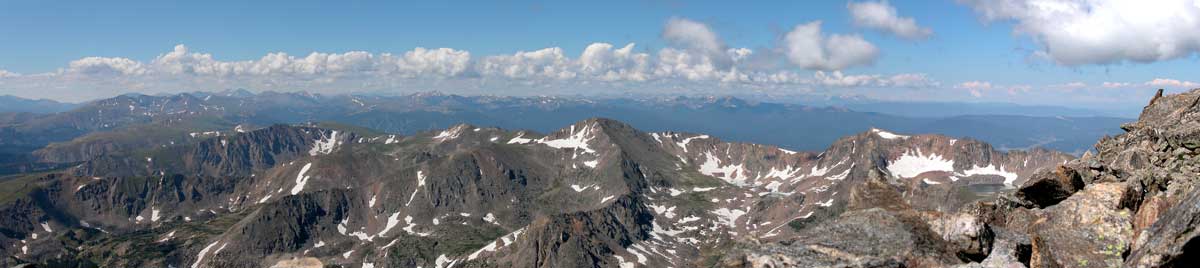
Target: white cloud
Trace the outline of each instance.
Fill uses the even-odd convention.
[[[520,51],[512,55],[489,56],[483,59],[477,67],[483,76],[496,76],[515,79],[567,79],[575,77],[576,73],[571,70],[570,61],[563,53],[562,48],[552,47],[529,52]]]
[[[354,51],[343,53],[321,53],[315,52],[301,58],[282,53],[270,53],[258,60],[242,61],[216,61],[211,54],[193,53],[184,45],[176,45],[172,52],[160,55],[151,62],[150,67],[153,71],[165,74],[223,77],[250,76],[285,76],[294,78],[311,79],[320,76],[393,75],[408,77],[449,77],[461,74],[468,68],[470,57],[469,52],[443,48],[434,49],[416,48],[399,56],[386,53],[376,55],[368,52]]]
[[[1068,90],[1070,90],[1083,89],[1088,87],[1088,84],[1084,82],[1080,82],[1076,81],[1077,82],[1070,82],[1062,84],[1050,85],[1049,88]]]
[[[1129,61],[1145,63],[1186,57],[1200,51],[1200,18],[1200,4],[1194,0],[1130,1],[1073,0],[1020,0],[1014,1],[958,0],[970,6],[986,21],[1015,21],[1014,31],[1029,36],[1043,48],[1034,55],[1042,56],[1064,65],[1107,64]]]
[[[302,57],[279,52],[248,60],[220,60],[212,54],[196,52],[182,44],[145,62],[124,58],[87,57],[77,60],[54,72],[24,75],[0,72],[5,87],[0,89],[0,93],[78,101],[110,96],[133,91],[150,94],[234,88],[292,91],[297,90],[330,93],[440,90],[468,94],[553,94],[550,89],[570,94],[587,94],[589,90],[637,91],[730,93],[745,90],[810,90],[814,88],[930,87],[938,84],[924,74],[844,74],[840,71],[807,73],[795,69],[760,65],[756,61],[772,55],[757,55],[758,51],[747,48],[723,48],[719,51],[666,47],[652,53],[638,51],[633,43],[618,47],[608,43],[592,43],[577,56],[569,55],[560,47],[473,58],[471,52],[447,48],[417,48],[397,54],[354,51],[339,53],[314,52]],[[842,61],[834,60],[826,63],[835,65]]]
[[[1200,83],[1189,81],[1183,81],[1174,79],[1160,78],[1156,78],[1143,84],[1149,86],[1161,87],[1180,88],[1185,89],[1200,88]]]
[[[617,81],[621,80],[638,81],[647,81],[650,77],[650,59],[648,54],[633,52],[635,44],[631,43],[621,48],[613,50],[613,45],[606,43],[593,43],[585,48],[579,59],[579,72],[606,81]]]
[[[65,72],[69,74],[74,74],[88,76],[125,75],[140,75],[148,72],[142,63],[127,58],[105,57],[88,57],[70,62]]]
[[[854,23],[860,26],[879,30],[891,33],[897,36],[908,39],[921,39],[929,37],[933,33],[931,29],[919,26],[913,18],[899,16],[897,10],[886,1],[879,2],[849,2],[847,6]]]
[[[444,48],[428,49],[419,47],[404,53],[403,56],[394,56],[388,53],[382,53],[383,63],[391,64],[382,69],[387,73],[401,73],[409,75],[411,77],[426,76],[445,77],[454,77],[464,74],[470,66],[471,54],[466,51]]]
[[[671,18],[665,26],[662,35],[664,39],[673,44],[682,48],[692,50],[712,56],[718,55],[725,52],[725,44],[718,36],[708,25],[698,22],[682,18]]]
[[[965,89],[992,89],[993,87],[992,83],[985,81],[966,81],[968,82],[963,82],[955,86],[956,88]]]
[[[11,72],[6,70],[0,69],[0,78],[13,77],[17,77],[21,75],[18,73]]]
[[[1120,82],[1104,82],[1100,85],[1105,88],[1124,88],[1133,86],[1134,85],[1130,83]]]
[[[972,96],[977,97],[982,97],[983,91],[993,89],[993,84],[989,82],[985,81],[967,81],[955,85],[955,88],[962,89],[966,89]]]
[[[840,70],[849,67],[869,64],[873,63],[879,54],[879,50],[872,44],[864,40],[858,35],[848,35],[834,34],[826,36],[821,31],[821,21],[816,21],[798,25],[784,36],[783,42],[785,54],[790,62],[802,68],[813,70]]]
[[[821,71],[816,71],[813,76],[814,84],[835,87],[929,87],[938,85],[938,83],[929,78],[926,74],[914,74],[908,73],[889,76],[877,75],[846,75],[839,71],[835,71],[828,73]]]

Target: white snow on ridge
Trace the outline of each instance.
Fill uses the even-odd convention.
[[[210,249],[218,244],[221,241],[217,240],[219,241],[215,241],[204,248],[200,251],[195,262],[191,265],[191,268],[198,268],[207,254]]]
[[[942,184],[939,182],[930,180],[927,178],[926,178],[922,180],[925,184],[933,185]]]
[[[583,162],[584,165],[589,167],[590,168],[596,168],[596,167],[598,164],[599,160],[597,158],[596,160],[592,160]]]
[[[581,192],[587,189],[587,188],[595,186],[595,184],[580,187],[579,185],[572,184],[571,187],[574,191],[579,192]]]
[[[432,139],[439,141],[444,141],[457,138],[461,133],[467,126],[465,125],[459,125],[450,129],[444,130],[434,137]]]
[[[525,228],[521,228],[509,234],[503,236],[495,240],[476,251],[468,256],[468,260],[473,260],[479,257],[479,255],[485,252],[493,252],[500,248],[510,245],[524,232]]]
[[[911,137],[909,136],[903,135],[899,135],[879,129],[871,128],[871,132],[885,139],[905,139]]]
[[[963,171],[963,174],[967,176],[980,175],[995,175],[999,176],[1004,177],[1004,184],[1008,186],[1012,186],[1015,181],[1018,177],[1016,173],[1004,171],[1006,170],[1002,167],[998,168],[992,164],[988,164],[987,166],[975,166],[971,169]]]
[[[595,150],[591,149],[588,144],[591,139],[591,135],[593,131],[593,125],[588,125],[584,126],[577,131],[574,124],[570,128],[571,135],[565,138],[559,139],[549,140],[545,137],[538,140],[538,142],[554,148],[562,149],[571,148],[580,149],[588,153],[595,153]]]
[[[721,166],[721,160],[709,152],[705,152],[706,160],[700,167],[698,171],[702,173],[725,181],[738,186],[745,186],[747,177],[742,174],[745,169],[742,164]]]
[[[259,204],[267,202],[272,196],[273,195],[269,194],[265,196],[258,201],[257,200],[257,204]]]
[[[778,178],[782,180],[792,180],[800,178],[800,177],[794,175],[801,171],[798,166],[793,166],[789,165],[784,169],[779,169],[772,167],[769,171],[763,178]]]
[[[605,197],[599,202],[603,203],[607,202],[609,200],[614,198],[616,196],[610,195]]]
[[[410,196],[410,199],[406,202],[405,206],[409,206],[415,197],[415,196],[419,191],[425,184],[425,176],[423,175],[423,171],[418,170],[417,173],[418,184],[416,189],[414,191]]]
[[[511,144],[524,144],[529,143],[534,141],[533,139],[523,138],[523,137],[525,133],[521,132],[515,137],[511,139],[506,143]]]
[[[301,169],[298,174],[296,178],[296,184],[290,191],[291,195],[296,195],[302,191],[309,177],[305,175],[311,167],[312,163],[306,163]]]
[[[851,171],[855,166],[855,164],[852,164],[851,166],[841,173],[829,176],[825,179],[830,180],[844,180],[848,176]]]
[[[747,212],[742,210],[734,209],[723,208],[719,208],[711,212],[717,216],[720,223],[721,224],[731,227],[736,227],[737,219],[746,214]]]
[[[684,152],[687,152],[687,146],[692,140],[697,139],[707,139],[711,137],[707,135],[697,135],[699,136],[695,136],[683,139],[682,141],[677,143],[678,146],[683,149]]]
[[[337,139],[338,131],[331,131],[330,137],[324,137],[321,139],[315,141],[309,152],[310,155],[313,156],[320,154],[328,154],[332,152],[341,142]]]
[[[888,164],[887,169],[894,176],[905,178],[911,178],[926,172],[935,171],[939,171],[954,172],[954,160],[945,159],[936,154],[923,155],[918,148],[913,155],[912,151],[907,151],[901,157]]]

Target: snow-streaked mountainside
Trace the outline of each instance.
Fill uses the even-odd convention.
[[[2,182],[3,235],[0,242],[7,266],[30,262],[53,266],[145,267],[663,267],[731,266],[742,251],[803,238],[814,227],[870,206],[904,206],[924,214],[920,226],[942,226],[955,221],[959,210],[1017,188],[1038,170],[1051,168],[1072,159],[1070,155],[1041,149],[1001,152],[978,140],[932,135],[912,135],[873,129],[839,139],[822,152],[799,152],[768,145],[722,141],[719,136],[678,132],[644,132],[612,119],[586,119],[546,134],[461,124],[411,135],[386,134],[344,125],[277,125],[255,129],[243,125],[197,130],[197,124],[164,125],[163,129],[180,128],[137,149],[115,146],[101,155],[80,154],[66,168],[8,176]],[[922,263],[952,265],[970,261],[958,255],[978,256],[980,249],[946,247],[919,257]],[[921,239],[947,240],[959,230],[922,227]],[[106,132],[84,136],[95,144],[124,144]],[[894,196],[899,203],[879,204],[875,195]]]

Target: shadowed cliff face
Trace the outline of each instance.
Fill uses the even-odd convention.
[[[7,265],[26,263],[113,266],[242,267],[325,265],[356,267],[670,267],[753,265],[755,258],[774,259],[768,252],[791,252],[787,245],[810,245],[794,263],[840,263],[850,256],[875,256],[864,263],[895,263],[922,266],[951,265],[989,257],[994,232],[963,212],[985,215],[1000,208],[976,203],[1015,190],[1037,172],[1066,162],[1071,156],[1046,150],[1000,152],[976,140],[929,135],[904,135],[877,129],[840,139],[823,152],[794,152],[767,145],[725,142],[708,135],[671,132],[646,133],[614,120],[588,119],[547,134],[463,125],[407,136],[363,132],[357,129],[278,125],[260,129],[225,132],[187,142],[156,144],[149,149],[93,156],[66,170],[6,177],[0,215],[4,215],[0,250],[11,257],[2,261]],[[882,238],[916,244],[875,244],[862,242]],[[836,239],[845,245],[827,244]]]

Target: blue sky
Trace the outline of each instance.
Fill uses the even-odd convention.
[[[1200,13],[1200,3],[1184,0],[1162,2],[1158,8],[1178,13],[1151,17],[1125,12],[1131,8],[1103,1],[793,1],[733,3],[726,1],[428,1],[204,1],[177,3],[158,1],[18,1],[0,2],[0,88],[0,94],[79,101],[126,92],[155,93],[244,87],[259,90],[299,90],[339,92],[401,93],[430,90],[469,94],[572,94],[597,95],[643,93],[684,94],[736,94],[751,92],[771,94],[862,95],[881,99],[955,101],[994,101],[1045,104],[1051,99],[1066,106],[1137,105],[1158,86],[1176,91],[1197,86],[1199,37],[1200,21],[1167,27],[1162,23]],[[401,55],[420,47],[470,53],[460,62],[432,63],[442,67],[465,64],[456,69],[424,70],[428,65],[412,67],[414,59],[383,72],[371,68],[368,76],[336,68],[296,73],[278,70],[228,71],[219,74],[171,71],[154,61],[181,45],[186,45],[183,55],[210,55],[213,64],[259,61],[272,52],[303,59],[314,52],[338,55],[353,51],[367,52],[375,60],[385,53]],[[634,42],[633,53],[648,56],[650,75],[600,79],[573,71],[584,63],[546,63],[545,58],[495,59],[485,71],[484,58],[558,47],[566,62],[578,60],[588,45],[605,42],[617,49]],[[873,47],[873,53],[851,51],[843,62],[831,54],[822,62],[805,62],[803,44],[785,40],[799,26],[817,22],[819,50],[833,51],[842,46],[825,43],[834,35],[857,38]],[[894,9],[893,20],[911,20],[930,33],[916,38],[857,20],[850,5],[867,3]],[[688,55],[688,67],[704,67],[710,59],[717,73],[707,74],[684,68],[662,71],[664,50]],[[1036,5],[1056,2],[1076,9],[1047,14]],[[795,76],[784,82],[764,82],[759,78],[783,72]],[[901,83],[887,79],[909,74],[922,76],[917,83]],[[626,60],[604,66],[615,73],[636,64]],[[816,73],[839,74],[842,81],[817,82]],[[745,48],[755,56],[739,59],[723,52]],[[730,73],[743,74],[750,78],[721,80]],[[689,29],[670,36],[666,33],[677,26]],[[699,44],[714,43],[717,49],[705,49]],[[570,69],[570,78],[554,72]],[[1162,51],[1145,55],[1139,51]]]

